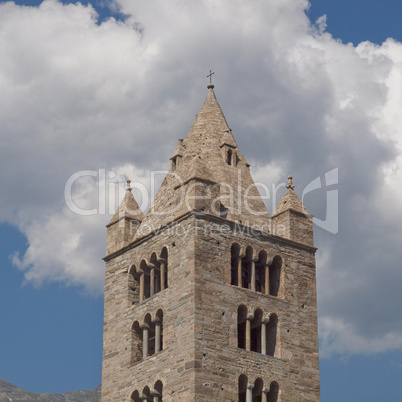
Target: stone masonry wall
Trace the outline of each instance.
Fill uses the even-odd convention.
[[[234,232],[233,227],[224,229],[218,222],[212,223],[207,220],[197,220],[195,257],[196,265],[196,359],[202,362],[201,367],[196,369],[196,401],[226,401],[237,400],[239,375],[246,374],[251,384],[259,377],[264,381],[265,388],[274,380],[279,384],[279,401],[320,401],[319,382],[317,318],[316,301],[315,260],[313,248],[299,247],[269,236],[257,236],[245,233]],[[266,250],[270,256],[279,255],[283,258],[281,274],[281,291],[278,297],[267,295],[230,284],[230,274],[231,247],[233,243],[254,247],[257,253],[262,249]],[[237,310],[239,305],[246,305],[251,313],[258,307],[265,313],[276,313],[278,317],[278,328],[276,357],[239,349],[237,343]]]
[[[133,390],[141,391],[147,385],[150,389],[159,379],[163,384],[163,401],[238,401],[238,377],[244,373],[252,384],[258,377],[264,381],[264,388],[275,380],[279,385],[279,401],[319,401],[319,384],[315,265],[314,248],[301,245],[273,236],[255,233],[243,233],[222,219],[191,214],[171,227],[134,245],[123,253],[107,261],[105,285],[104,351],[103,364],[102,401],[129,401]],[[281,274],[281,289],[278,297],[263,294],[231,285],[231,245],[235,242],[244,247],[253,246],[257,254],[261,249],[267,250],[268,256],[280,255],[283,259]],[[244,305],[252,312],[259,307],[265,314],[276,313],[278,318],[277,349],[274,357],[238,348],[237,339],[237,310],[239,305]],[[159,252],[164,247],[168,248],[168,288],[139,303],[131,304],[128,273],[132,264],[139,265],[142,259],[149,259],[153,252]],[[131,327],[134,321],[141,321],[148,312],[154,317],[158,309],[163,310],[163,350],[133,365],[131,357],[133,345]]]
[[[141,391],[147,385],[150,389],[159,379],[163,384],[163,401],[192,401],[194,378],[193,368],[194,352],[194,314],[195,302],[194,279],[194,247],[193,218],[177,224],[173,230],[167,230],[107,262],[105,285],[104,344],[102,383],[102,401],[130,401],[131,393],[135,390]],[[131,305],[128,287],[128,271],[133,263],[138,264],[144,258],[149,258],[153,252],[159,252],[164,246],[168,248],[168,288],[137,304]],[[130,328],[135,320],[142,321],[145,315],[150,312],[153,317],[158,309],[163,310],[163,350],[133,365],[131,361],[132,333]]]

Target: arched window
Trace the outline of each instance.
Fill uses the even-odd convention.
[[[157,260],[156,254],[155,252],[151,254],[149,269],[150,267],[150,296],[152,296],[160,291],[160,273],[159,264]]]
[[[159,308],[153,320],[150,313],[146,314],[142,323],[135,321],[132,327],[132,357],[131,362],[134,364],[142,360],[159,352],[163,349],[163,311]]]
[[[278,383],[276,381],[272,381],[269,388],[269,392],[267,394],[267,399],[266,397],[267,402],[276,402],[278,401],[279,387]]]
[[[278,318],[276,314],[271,314],[270,318],[269,316],[269,321],[266,325],[266,354],[272,356],[276,356],[277,332]]]
[[[246,254],[244,258],[242,260],[242,287],[245,288],[251,289],[251,267],[253,255],[253,250],[251,246],[246,247]]]
[[[166,247],[163,247],[160,256],[160,266],[161,290],[168,288],[168,251]]]
[[[246,402],[246,396],[248,381],[248,379],[246,375],[242,374],[239,378],[238,389],[238,398],[239,402]]]
[[[260,309],[256,309],[254,313],[254,317],[252,321],[251,322],[251,351],[258,352],[256,353],[261,353],[261,347],[262,343],[261,336],[261,329],[263,313]]]
[[[163,392],[163,385],[162,383],[159,379],[155,384],[153,389],[152,390],[147,386],[144,387],[141,393],[141,395],[136,389],[131,395],[131,402],[146,402],[150,401],[155,402],[162,402]]]
[[[265,289],[267,285],[265,284],[267,283],[266,278],[266,269],[267,255],[266,251],[262,250],[259,254],[258,260],[255,264],[255,271],[256,269],[255,278],[255,290],[258,292],[264,293],[268,293]]]
[[[227,152],[227,160],[226,160],[228,165],[232,165],[232,157],[233,153],[231,149],[230,148]]]
[[[153,296],[168,287],[168,252],[166,247],[163,247],[159,259],[154,251],[152,254],[149,263],[144,259],[140,262],[140,269],[137,271],[133,265],[131,273],[133,278],[129,278],[129,288],[130,296],[133,300],[133,303],[138,301],[141,302]],[[137,292],[139,296],[136,296]]]
[[[139,392],[136,390],[132,393],[131,398],[131,402],[142,402],[142,400],[140,398]]]
[[[278,318],[276,314],[272,314],[269,318],[264,318],[262,310],[258,308],[255,311],[253,315],[248,315],[247,307],[243,305],[238,306],[237,319],[237,329],[238,347],[245,350],[265,354],[263,355],[277,356],[277,334]]]
[[[238,307],[237,327],[238,343],[238,347],[242,349],[246,349],[246,328],[247,314],[247,310],[246,306],[242,305]]]
[[[137,363],[143,359],[143,332],[138,321],[135,321],[132,326],[131,332],[132,338],[131,364],[133,364]]]
[[[140,277],[137,270],[135,265],[132,265],[129,270],[128,273],[128,282],[129,300],[131,304],[134,304],[139,302],[140,294]]]
[[[280,286],[280,281],[282,262],[282,258],[278,255],[273,258],[272,264],[269,267],[269,294],[274,296],[278,296],[278,294]]]
[[[141,401],[144,402],[152,401],[151,393],[149,387],[147,386],[143,388],[142,395],[140,395]]]
[[[153,324],[151,319],[151,315],[149,313],[144,317],[143,332],[143,337],[144,353],[143,351],[144,358],[155,354],[155,328]]]
[[[140,301],[142,301],[150,297],[150,274],[149,270],[148,265],[145,260],[142,260],[140,264]]]
[[[161,381],[159,380],[155,383],[154,388],[154,389],[152,393],[153,397],[153,402],[162,402],[163,392],[163,385]]]
[[[160,308],[156,314],[155,321],[154,319],[155,333],[155,353],[157,353],[162,350],[163,350],[163,312]]]
[[[239,281],[239,274],[241,278],[241,260],[239,255],[240,253],[240,247],[237,243],[233,243],[231,247],[231,285],[235,285],[240,286]]]
[[[261,378],[257,378],[254,384],[254,385],[252,393],[252,401],[255,402],[262,402],[263,386],[263,381]]]

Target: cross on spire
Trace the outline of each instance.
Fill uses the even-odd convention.
[[[212,84],[212,75],[216,73],[211,71],[213,70],[210,70],[210,74],[206,76],[208,77],[206,78],[210,78],[210,84]]]
[[[293,190],[295,186],[294,186],[292,181],[293,177],[292,176],[288,176],[288,183],[286,187],[287,189],[291,189]]]

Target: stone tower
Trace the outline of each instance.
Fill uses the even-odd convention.
[[[171,160],[170,169],[149,210],[144,217],[128,185],[125,197],[108,226],[105,289],[102,401],[209,401],[320,401],[318,354],[315,254],[311,216],[296,195],[290,176],[286,192],[273,215],[269,215],[250,173],[248,162],[240,151],[214,94],[213,85],[209,85],[207,96],[185,140],[180,140]]]

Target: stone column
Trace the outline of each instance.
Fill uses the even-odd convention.
[[[152,297],[155,293],[155,265],[153,264],[149,264],[150,272],[150,297]]]
[[[166,263],[167,262],[163,259],[160,259],[162,260],[159,260],[160,264],[160,269],[161,287],[161,291],[165,290],[167,284],[165,282]]]
[[[254,385],[249,385],[247,386],[246,395],[246,402],[252,402],[253,394],[252,396],[252,391],[254,387]]]
[[[151,394],[153,397],[153,402],[158,402],[160,401],[159,397],[160,395],[158,391],[154,390],[151,393]]]
[[[237,259],[237,269],[238,281],[237,285],[240,287],[242,287],[242,258],[239,256]]]
[[[140,397],[142,402],[148,402],[148,399],[146,395],[144,394]]]
[[[161,274],[160,265],[156,265],[155,269],[156,274],[155,287],[155,293],[157,293],[161,291]]]
[[[269,295],[269,289],[270,285],[269,276],[269,266],[267,263],[265,266],[265,294],[268,295]]]
[[[251,321],[253,320],[254,316],[252,315],[248,315],[246,321],[246,349],[247,351],[251,351]]]
[[[142,269],[140,272],[140,302],[144,300],[144,289],[145,273]]]
[[[268,324],[269,320],[270,319],[264,319],[262,320],[261,329],[261,353],[264,355],[268,354],[267,353],[266,334],[266,325]]]
[[[262,392],[262,402],[268,402],[268,394],[270,390],[269,388],[264,388]]]
[[[143,331],[143,359],[145,359],[148,357],[149,343],[149,328],[148,324],[143,323],[140,327]]]
[[[158,353],[161,349],[161,322],[159,318],[156,318],[154,322],[155,324],[155,353]]]
[[[251,262],[251,280],[250,289],[255,291],[256,289],[256,265],[255,267],[256,260],[252,259]]]

